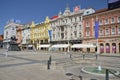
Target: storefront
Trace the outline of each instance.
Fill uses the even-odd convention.
[[[50,46],[50,44],[40,44],[39,46],[39,50],[49,50]]]
[[[70,44],[55,44],[51,46],[51,48],[55,48],[59,50],[60,51],[66,51],[64,52],[69,51],[70,47]]]

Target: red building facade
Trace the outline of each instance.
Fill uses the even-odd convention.
[[[83,16],[83,20],[84,34],[84,38],[83,43],[90,43],[96,45],[97,41],[95,38],[95,21],[98,21],[99,23],[99,30],[98,35],[99,33],[98,40],[99,44],[98,49],[100,53],[120,53],[120,8],[118,8],[116,9],[109,10],[105,9],[107,10],[102,10],[90,15]],[[90,48],[90,52],[94,52],[97,50],[94,48]],[[82,50],[85,51],[87,51],[87,49]]]

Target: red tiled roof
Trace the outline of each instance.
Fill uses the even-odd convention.
[[[57,17],[59,16],[54,16],[49,19],[52,19],[59,18]]]

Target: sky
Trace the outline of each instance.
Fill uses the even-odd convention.
[[[95,10],[104,9],[102,8],[107,8],[107,0],[0,0],[0,34],[3,34],[4,26],[5,26],[7,21],[11,19],[20,20],[21,24],[30,23],[28,22],[35,21],[35,23],[39,23],[44,21],[47,15],[48,17],[49,15],[49,18],[55,15],[58,15],[59,11],[63,11],[61,12],[63,13],[67,5],[69,6],[71,11],[73,11],[73,7],[77,6],[77,5],[81,7],[81,9],[86,8],[94,8]],[[109,1],[113,1],[115,0],[111,0]]]

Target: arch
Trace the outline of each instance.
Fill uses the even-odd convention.
[[[104,44],[102,43],[100,43],[100,53],[104,53]]]
[[[106,43],[106,53],[110,53],[110,44],[108,43]]]
[[[116,43],[112,43],[112,53],[116,53]]]

